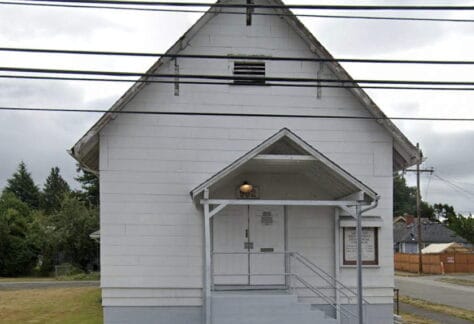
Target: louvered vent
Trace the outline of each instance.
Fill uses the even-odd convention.
[[[246,62],[234,62],[234,68],[233,73],[234,77],[234,84],[247,85],[261,85],[265,84],[265,62],[250,62],[244,61]]]

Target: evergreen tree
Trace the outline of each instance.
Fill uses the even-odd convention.
[[[56,212],[60,209],[62,200],[63,200],[64,196],[70,192],[70,188],[66,181],[59,175],[60,169],[57,167],[53,167],[50,172],[49,176],[47,178],[43,189],[43,193],[41,202],[42,208],[47,214],[50,214]]]
[[[38,188],[35,184],[30,174],[27,170],[25,163],[21,161],[16,171],[11,178],[7,180],[7,185],[4,190],[5,192],[9,192],[13,194],[20,200],[25,203],[31,208],[35,209],[39,207],[40,197],[40,193]]]
[[[99,207],[99,178],[94,174],[80,167],[80,165],[77,165],[77,172],[80,173],[75,179],[77,181],[81,184],[82,192],[76,192],[77,196],[89,206],[94,207]]]

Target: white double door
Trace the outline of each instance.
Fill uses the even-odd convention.
[[[284,236],[285,230],[283,206],[229,206],[213,217],[213,276],[215,285],[285,285],[285,280],[285,241]]]

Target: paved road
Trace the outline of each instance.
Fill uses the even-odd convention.
[[[440,276],[407,277],[396,276],[395,279],[395,286],[400,289],[400,295],[402,295],[425,300],[436,303],[472,310],[474,311],[474,287],[470,286],[463,286],[436,281]]]
[[[24,282],[0,282],[0,290],[7,290],[30,289],[39,288],[68,287],[76,287],[99,286],[99,281],[33,281],[29,282],[28,280]]]

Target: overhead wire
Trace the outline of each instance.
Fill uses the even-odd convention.
[[[74,81],[97,82],[145,83],[178,84],[203,85],[222,85],[245,86],[251,86],[230,82],[223,82],[215,81],[211,82],[201,81],[165,80],[152,80],[148,79],[144,80],[138,79],[95,78],[73,77],[34,76],[24,75],[0,75],[0,79],[22,79],[41,80]],[[286,83],[270,83],[266,82],[265,86],[289,87],[308,88],[331,88],[352,89],[356,88],[380,90],[409,90],[432,91],[474,91],[474,87],[436,87],[394,86],[390,86],[376,85],[376,86],[349,84],[340,85],[330,84]]]
[[[162,57],[172,58],[201,59],[250,60],[275,61],[317,62],[328,63],[332,62],[347,63],[363,63],[386,64],[417,64],[440,65],[474,65],[474,60],[418,60],[396,59],[372,59],[350,58],[329,58],[307,57],[276,56],[254,55],[222,55],[200,54],[180,54],[162,53],[140,52],[107,51],[85,50],[51,49],[29,48],[5,47],[0,47],[0,51],[34,53],[61,54],[88,55],[117,56]]]
[[[381,117],[369,116],[332,115],[283,114],[239,113],[229,113],[207,112],[168,111],[157,111],[141,110],[127,111],[121,110],[113,111],[105,109],[90,109],[68,108],[29,107],[13,107],[1,106],[0,111],[19,111],[42,112],[55,112],[78,113],[98,113],[121,114],[154,115],[165,115],[188,116],[215,116],[234,117],[277,118],[297,118],[320,119],[373,120],[397,120],[420,121],[451,121],[474,122],[474,118],[452,118],[430,117],[403,117],[399,116],[395,117],[379,116]]]
[[[321,14],[283,13],[253,12],[252,15],[261,16],[294,16],[308,18],[339,19],[372,20],[412,21],[427,22],[443,22],[466,23],[473,23],[474,19],[448,18],[404,17],[374,16],[346,15],[323,15]],[[65,4],[21,2],[5,1],[0,1],[0,5],[16,5],[25,6],[48,7],[73,8],[86,9],[97,9],[131,11],[158,12],[187,13],[198,13],[202,14],[207,12],[206,10],[186,9],[175,9],[153,8],[143,8],[120,6],[77,5],[64,3]],[[245,12],[240,12],[219,10],[218,13],[232,15],[245,15]]]
[[[249,80],[267,82],[267,81],[280,82],[309,83],[324,83],[335,84],[339,83],[348,84],[384,84],[399,85],[448,86],[474,86],[474,81],[438,81],[416,80],[393,80],[371,79],[342,79],[320,78],[286,77],[277,77],[237,75],[219,75],[215,74],[211,75],[197,74],[156,73],[129,72],[123,71],[109,71],[87,70],[50,69],[42,68],[0,67],[0,71],[9,72],[52,74],[87,75],[117,77],[139,77],[183,79],[216,80],[241,81]]]
[[[456,191],[462,194],[467,197],[472,199],[474,197],[474,193],[471,192],[457,185],[450,181],[435,174],[434,176],[438,179],[442,181],[450,186]]]
[[[278,9],[296,9],[319,10],[347,10],[380,11],[469,11],[474,10],[474,6],[462,5],[375,5],[321,5],[299,4],[285,4],[281,5],[275,4],[245,4],[214,2],[187,2],[165,1],[142,1],[138,0],[134,1],[118,0],[45,0],[34,0],[35,3],[68,3],[91,4],[99,4],[145,6],[198,7],[231,8],[255,8]]]

